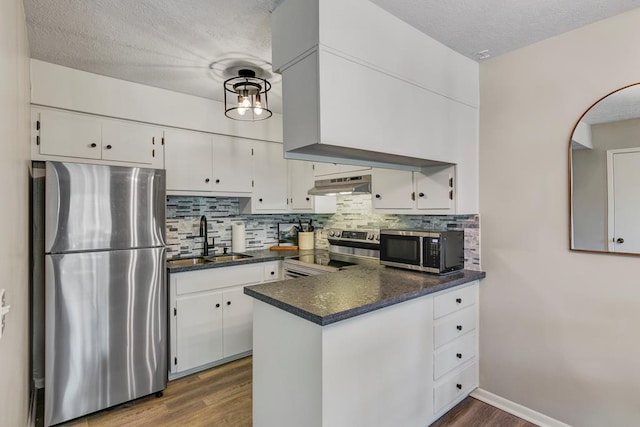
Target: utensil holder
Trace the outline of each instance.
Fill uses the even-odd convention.
[[[300,250],[307,250],[314,249],[314,232],[298,232],[298,245]]]

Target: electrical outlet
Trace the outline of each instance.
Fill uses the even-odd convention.
[[[0,339],[2,338],[5,326],[5,315],[9,313],[10,309],[10,306],[6,304],[6,294],[5,289],[1,289],[0,292]]]

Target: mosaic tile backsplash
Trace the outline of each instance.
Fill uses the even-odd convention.
[[[246,230],[246,250],[264,249],[277,244],[277,223],[297,223],[299,219],[305,224],[312,218],[316,231],[316,248],[327,249],[326,230],[330,228],[355,229],[411,228],[428,229],[463,229],[465,233],[465,269],[480,270],[479,245],[479,215],[383,215],[371,213],[371,195],[347,195],[338,197],[336,214],[291,214],[245,215],[239,213],[239,198],[227,198],[172,196],[167,196],[167,240],[168,259],[201,255],[203,240],[199,235],[199,224],[201,215],[207,216],[209,237],[214,239],[215,253],[221,253],[225,248],[231,248],[231,224],[237,222],[244,222]]]

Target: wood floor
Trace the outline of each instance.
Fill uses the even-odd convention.
[[[147,397],[60,425],[65,427],[142,426],[181,426],[198,427],[202,426],[229,427],[250,427],[252,423],[251,385],[252,377],[252,358],[248,357],[203,372],[170,382],[162,398]],[[475,399],[469,397],[462,402],[434,423],[431,427],[536,427],[534,425]]]

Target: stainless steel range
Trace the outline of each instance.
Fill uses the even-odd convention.
[[[370,263],[378,264],[380,251],[379,236],[379,230],[353,230],[331,229],[327,232],[329,251],[317,250],[308,254],[302,254],[297,257],[287,259],[283,261],[283,267],[286,278],[297,278],[337,271],[348,266]]]

